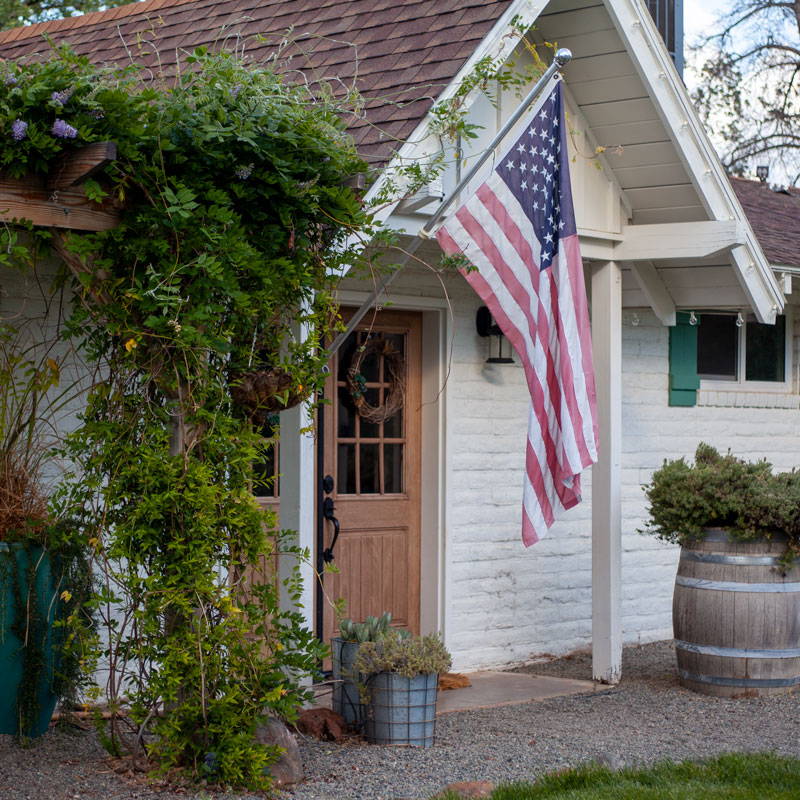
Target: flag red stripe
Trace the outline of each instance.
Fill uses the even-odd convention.
[[[560,242],[565,248],[565,255],[570,266],[569,276],[572,287],[572,294],[575,305],[575,315],[580,339],[582,359],[582,366],[588,399],[588,404],[592,422],[593,438],[595,442],[599,442],[599,427],[597,418],[595,377],[593,364],[591,330],[589,318],[588,300],[586,294],[581,255],[580,255],[578,235],[563,238]],[[593,459],[581,466],[585,467],[593,463]]]

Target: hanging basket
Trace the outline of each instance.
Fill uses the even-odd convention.
[[[231,396],[234,402],[248,417],[258,427],[266,425],[270,416],[297,405],[309,396],[309,391],[297,383],[296,379],[284,370],[277,368],[273,369],[240,373],[236,376],[231,389]]]
[[[356,350],[347,373],[346,381],[357,412],[362,419],[373,424],[379,424],[390,419],[402,409],[405,396],[405,362],[401,353],[397,351],[391,343],[381,336],[368,340]],[[373,354],[384,359],[384,376],[389,385],[384,391],[384,403],[374,407],[366,399],[366,380],[361,373],[361,366],[365,359]]]

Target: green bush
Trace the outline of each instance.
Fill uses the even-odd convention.
[[[653,534],[666,541],[682,544],[703,539],[708,528],[724,528],[732,539],[743,541],[773,538],[784,535],[788,538],[786,559],[791,560],[800,549],[800,473],[792,472],[773,474],[771,464],[765,460],[749,462],[737,458],[730,453],[723,455],[707,444],[701,443],[696,450],[694,464],[689,463],[683,458],[664,462],[663,466],[653,474],[651,482],[644,487],[649,506],[649,521],[641,532]]]

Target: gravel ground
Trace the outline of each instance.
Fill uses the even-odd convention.
[[[442,716],[437,722],[437,745],[427,750],[382,747],[353,743],[340,745],[310,740],[301,743],[308,780],[284,795],[285,800],[393,800],[397,798],[427,798],[450,782],[476,780],[502,781],[531,779],[545,772],[596,759],[616,767],[666,759],[700,758],[728,751],[768,751],[800,757],[800,695],[758,699],[728,700],[699,696],[677,686],[672,643],[660,643],[625,650],[621,685],[597,693]],[[251,795],[219,795],[207,793],[160,791],[116,774],[91,733],[51,733],[29,750],[18,750],[8,737],[0,737],[0,799],[5,800],[165,800],[220,798],[250,800]],[[591,660],[587,654],[531,666],[523,671],[565,677],[591,679]]]

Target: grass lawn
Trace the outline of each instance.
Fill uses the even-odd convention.
[[[615,772],[603,767],[589,766],[545,776],[534,784],[512,784],[498,787],[491,796],[492,800],[797,800],[800,796],[800,759],[788,758],[767,754],[729,754],[704,762],[662,763],[646,769],[626,769]]]

